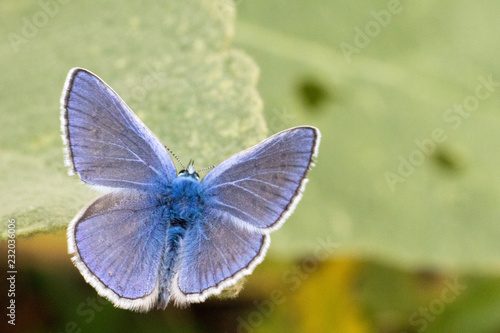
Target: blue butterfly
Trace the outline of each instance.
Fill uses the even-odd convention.
[[[68,75],[61,100],[61,119],[67,166],[87,184],[114,189],[83,208],[70,223],[67,234],[69,251],[73,262],[88,283],[117,307],[145,312],[154,307],[165,308],[171,299],[177,305],[200,302],[234,284],[242,277],[251,273],[263,259],[270,244],[270,233],[279,228],[290,215],[300,199],[307,180],[306,176],[317,153],[321,133],[314,127],[304,126],[288,129],[272,136],[266,140],[229,158],[213,169],[201,180],[192,163],[178,173],[166,149],[117,94],[97,76],[83,68],[73,68]]]

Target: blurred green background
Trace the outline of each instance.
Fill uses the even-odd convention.
[[[500,156],[500,76],[499,1],[320,1],[193,0],[178,2],[76,2],[64,0],[16,1],[0,2],[0,211],[2,240],[6,238],[8,219],[16,218],[16,332],[284,332],[500,332]],[[88,201],[99,195],[68,175],[63,163],[59,118],[59,99],[67,72],[76,65],[93,71],[114,88],[154,133],[184,161],[194,158],[199,167],[214,164],[282,129],[301,124],[315,125],[323,132],[319,155],[302,201],[285,225],[272,236],[272,244],[266,259],[247,279],[240,296],[227,300],[212,299],[185,309],[174,308],[142,314],[117,309],[97,295],[72,265],[66,250],[65,226]],[[7,272],[7,242],[3,240],[1,268]],[[2,282],[1,299],[4,313],[8,286]],[[3,314],[0,324],[1,332],[12,330]]]

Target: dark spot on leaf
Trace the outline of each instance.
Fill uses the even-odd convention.
[[[310,79],[306,79],[299,83],[298,89],[299,95],[303,103],[308,107],[316,108],[325,102],[328,97],[328,92],[323,85],[315,80]]]
[[[449,149],[441,147],[438,147],[432,156],[432,160],[441,168],[446,171],[455,172],[459,171],[462,166],[462,162],[460,156],[455,152]]]

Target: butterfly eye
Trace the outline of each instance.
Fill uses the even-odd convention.
[[[187,177],[192,177],[197,180],[201,179],[200,178],[198,173],[194,171],[190,172],[190,170],[182,169],[178,174],[178,176]]]
[[[200,178],[198,173],[195,171],[194,166],[194,161],[192,160],[190,160],[189,165],[188,163],[187,169],[182,169],[178,174],[178,176],[188,176],[193,178],[199,181]]]

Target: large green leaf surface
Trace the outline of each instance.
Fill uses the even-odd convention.
[[[317,125],[323,134],[316,168],[312,172],[306,193],[296,212],[273,240],[275,251],[300,253],[317,248],[317,237],[331,236],[338,244],[337,253],[347,253],[381,259],[410,268],[436,266],[475,272],[498,272],[500,259],[500,70],[498,59],[500,54],[499,23],[495,16],[500,10],[499,2],[441,1],[277,1],[238,1],[235,44],[250,53],[262,69],[259,86],[270,131],[275,132],[291,125],[306,124]]]
[[[294,125],[309,124],[319,127],[323,135],[319,156],[300,205],[285,226],[273,236],[273,253],[285,256],[301,255],[316,250],[324,239],[334,239],[338,252],[377,258],[407,267],[436,266],[476,272],[498,272],[500,257],[500,183],[498,150],[500,121],[499,68],[497,64],[500,42],[495,34],[499,27],[495,15],[500,5],[495,2],[433,1],[414,2],[376,1],[355,4],[347,1],[271,1],[265,2],[193,1],[179,3],[111,2],[100,4],[47,2],[53,7],[46,9],[39,3],[1,2],[0,7],[1,28],[0,133],[0,219],[17,219],[18,235],[64,226],[86,202],[98,196],[75,177],[68,177],[63,166],[59,125],[59,98],[67,71],[75,65],[91,69],[113,87],[156,135],[185,161],[194,158],[198,167],[212,165],[278,131]],[[263,98],[268,132],[261,112],[262,106],[256,88],[259,71],[256,62],[261,69],[258,89]],[[236,46],[255,58],[231,47],[233,34]],[[1,223],[0,234],[6,237],[6,223]],[[359,31],[369,31],[370,36],[360,36]],[[461,105],[471,111],[456,111]],[[482,96],[474,106],[474,95]]]
[[[18,236],[65,226],[86,203],[99,195],[81,183],[78,177],[69,177],[63,163],[62,145],[59,118],[59,101],[67,73],[73,67],[84,67],[94,72],[114,88],[152,131],[186,163],[191,157],[199,168],[219,163],[230,155],[263,139],[267,132],[262,111],[262,103],[256,89],[259,72],[255,62],[243,52],[231,47],[234,30],[234,8],[225,3],[190,0],[192,1],[146,2],[71,2],[62,1],[32,2],[4,1],[0,4],[0,59],[0,115],[1,119],[0,142],[0,236],[7,237],[7,220],[15,218]]]

